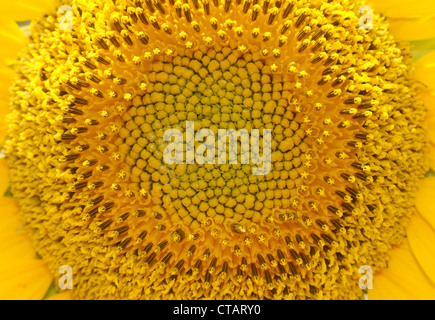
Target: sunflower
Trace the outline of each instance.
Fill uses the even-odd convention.
[[[11,88],[1,93],[2,179],[0,262],[0,297],[18,299],[281,299],[362,299],[367,292],[369,299],[435,299],[435,253],[430,244],[435,241],[435,212],[431,196],[435,187],[432,169],[435,165],[434,146],[435,55],[432,51],[435,26],[435,3],[423,0],[417,8],[409,0],[372,2],[373,15],[361,20],[363,1],[279,0],[116,0],[29,1],[4,5],[0,37],[3,45],[2,88]],[[190,130],[203,130],[216,135],[223,130],[263,131],[263,136],[249,138],[265,149],[269,145],[271,166],[263,175],[253,174],[259,162],[242,160],[243,151],[234,162],[203,162],[187,161],[187,152],[201,153],[202,141],[191,137]],[[183,163],[165,161],[166,131],[172,129],[182,133],[186,158]],[[373,270],[373,287],[363,292],[360,280],[371,280],[360,270]],[[64,267],[71,269],[73,290],[65,288]],[[30,21],[26,37],[15,22]],[[412,45],[419,45],[421,58],[413,62]],[[270,142],[265,138],[267,129],[271,132]]]

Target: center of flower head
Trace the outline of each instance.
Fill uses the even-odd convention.
[[[277,208],[290,208],[290,196],[299,172],[303,172],[301,150],[306,151],[308,146],[302,142],[305,134],[292,111],[285,108],[291,93],[291,83],[283,81],[282,76],[270,75],[259,54],[242,53],[229,47],[219,48],[204,47],[188,56],[169,58],[164,62],[154,62],[147,76],[147,93],[140,99],[136,99],[123,118],[125,122],[119,136],[125,139],[121,149],[127,151],[126,162],[132,166],[131,181],[138,182],[138,187],[154,194],[161,199],[153,199],[159,210],[169,212],[188,226],[197,226],[208,218],[219,224],[224,223],[225,217],[246,226],[251,222],[258,222]],[[169,140],[173,135],[179,144],[165,142],[165,134],[169,132]],[[263,134],[267,129],[269,140]],[[262,156],[258,153],[262,149]],[[178,153],[172,156],[173,151]]]
[[[385,20],[375,15],[372,30],[359,29],[359,2],[283,0],[191,1],[77,1],[73,1],[74,29],[62,30],[52,15],[33,25],[32,43],[17,61],[18,77],[13,88],[7,154],[11,169],[12,192],[22,206],[23,218],[40,254],[56,275],[60,265],[70,264],[74,273],[75,293],[82,298],[140,298],[144,299],[251,298],[287,299],[356,298],[361,294],[358,284],[360,266],[369,265],[375,270],[385,267],[390,247],[403,239],[407,218],[412,211],[416,183],[426,170],[423,152],[425,141],[423,128],[424,110],[411,74],[409,49],[389,36]]]

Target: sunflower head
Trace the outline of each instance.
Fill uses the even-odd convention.
[[[70,265],[74,271],[75,293],[79,298],[143,298],[208,299],[357,298],[361,293],[358,283],[360,266],[369,265],[375,270],[385,267],[389,249],[403,239],[406,225],[413,208],[417,181],[428,169],[424,151],[426,140],[423,125],[425,109],[419,98],[419,86],[413,77],[409,47],[390,36],[385,18],[374,14],[373,29],[359,28],[361,1],[249,0],[177,0],[97,1],[72,0],[73,28],[62,28],[53,13],[33,23],[29,44],[17,61],[6,148],[11,172],[12,193],[19,202],[23,218],[40,254],[55,275],[60,265]],[[257,146],[270,147],[271,168],[262,175],[252,174],[258,166],[255,161],[245,161],[240,151],[235,162],[227,161],[226,154],[219,154],[219,140],[212,141],[217,161],[209,163],[188,162],[167,164],[165,131],[172,129],[180,131],[186,144],[182,152],[198,150],[204,142],[189,136],[189,130],[207,129],[217,137],[220,130],[272,132],[269,143],[262,134],[256,137]]]

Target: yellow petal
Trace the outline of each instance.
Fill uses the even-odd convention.
[[[391,33],[396,39],[413,41],[427,39],[435,37],[435,15],[430,17],[420,18],[393,18],[389,19]]]
[[[3,300],[7,299],[16,300],[42,299],[44,296],[53,279],[48,270],[45,263],[41,260],[31,259],[21,259],[19,260],[7,261],[7,264],[4,260],[0,265],[0,299]]]
[[[425,55],[435,50],[435,38],[430,38],[432,39],[426,39],[418,41],[412,41],[412,52],[414,55],[414,60],[416,61]]]
[[[47,299],[48,300],[75,300],[75,298],[72,291],[74,290],[67,290],[61,293],[56,294]]]
[[[427,132],[428,136],[432,143],[435,143],[435,116],[432,116],[427,119],[428,129],[428,131]]]
[[[431,300],[435,299],[435,287],[425,274],[421,269],[411,252],[408,242],[404,241],[400,246],[392,250],[392,255],[388,268],[374,274],[373,281],[373,289],[368,289],[368,298],[371,300],[406,300],[410,299],[415,300]]]
[[[430,177],[428,178],[423,178],[420,182],[419,190],[416,197],[416,206],[419,213],[435,230],[435,203],[433,198],[435,187],[435,177]]]
[[[0,196],[4,196],[3,195],[7,190],[9,186],[9,179],[8,166],[5,160],[0,160]]]
[[[6,59],[15,59],[16,55],[24,46],[26,39],[25,35],[23,33],[20,29],[18,25],[13,21],[4,21],[0,23],[0,44],[2,47],[0,54],[0,62],[2,62]]]
[[[373,8],[373,13],[381,13],[389,18],[391,32],[397,39],[406,40],[421,40],[435,37],[435,1],[429,0],[419,1],[417,6],[413,0],[371,0],[367,3]]]
[[[430,166],[434,171],[435,169],[435,145],[434,143],[430,143],[429,148],[429,152],[428,156],[430,161]]]
[[[0,235],[0,260],[2,263],[6,263],[9,261],[19,259],[29,259],[36,258],[36,252],[30,239],[22,232],[14,232],[4,233]]]
[[[18,205],[15,199],[9,198],[0,197],[0,234],[17,231],[17,229],[21,227],[21,222],[18,215],[19,209]]]
[[[1,144],[6,133],[6,127],[5,116],[8,111],[9,89],[12,83],[13,75],[13,70],[9,66],[17,58],[17,53],[25,47],[26,38],[17,24],[13,21],[0,20],[0,45],[2,49],[0,52],[0,142]]]
[[[418,213],[412,217],[410,224],[408,228],[408,240],[413,254],[421,267],[424,271],[427,276],[431,279],[433,284],[435,284],[435,245],[434,247],[435,239],[435,231]],[[431,220],[435,214],[435,209],[430,212]],[[433,196],[431,200],[433,201]],[[433,188],[432,193],[433,195]]]
[[[40,0],[36,1],[32,0],[23,0],[21,1],[10,1],[2,3],[2,10],[0,16],[3,20],[6,19],[11,19],[15,21],[25,21],[38,18],[42,16],[47,13],[51,13],[51,12],[55,7],[55,1],[51,0]]]
[[[5,234],[11,232],[16,232],[21,226],[21,222],[18,215],[16,214],[12,214],[7,216],[0,219],[0,234]]]
[[[426,107],[428,110],[428,117],[435,117],[435,87],[433,88],[429,88],[423,91],[422,96],[422,98]]]
[[[435,90],[435,51],[434,51],[424,56],[415,63],[415,76],[417,80],[422,82],[426,85],[431,89],[424,94],[425,102],[430,104],[427,108],[434,109],[433,102],[433,98],[434,92],[430,90]]]
[[[376,12],[380,12],[387,16],[392,18],[415,17],[419,17],[434,13],[435,11],[435,2],[432,0],[427,0],[419,1],[417,6],[415,0],[370,0],[369,2],[373,7]]]
[[[13,70],[10,68],[5,66],[2,68],[0,64],[0,148],[4,141],[4,137],[6,136],[7,130],[6,116],[9,111],[9,106],[8,104],[10,95],[9,90],[12,83],[13,75]],[[3,175],[1,175],[0,178],[3,178]]]

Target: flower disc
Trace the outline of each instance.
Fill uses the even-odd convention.
[[[423,125],[425,114],[412,73],[410,49],[392,38],[384,18],[374,14],[372,29],[360,28],[360,1],[250,0],[128,0],[98,1],[73,0],[71,28],[58,22],[58,17],[50,15],[33,24],[29,44],[16,63],[17,76],[12,91],[9,132],[6,147],[11,173],[12,193],[19,202],[23,218],[39,253],[57,277],[60,265],[72,266],[75,295],[80,298],[117,299],[354,299],[361,296],[359,268],[367,264],[375,271],[386,266],[389,249],[403,239],[408,218],[414,209],[415,187],[427,168],[424,152],[426,141]],[[250,141],[264,149],[266,129],[271,131],[271,167],[261,176],[252,171],[262,166],[254,161],[243,162],[243,152],[238,153],[236,164],[226,161],[226,154],[219,153],[219,133],[222,129],[251,132]],[[190,130],[210,129],[216,159],[211,163],[186,162],[190,146],[197,150],[205,142],[188,136]],[[177,130],[183,135],[183,163],[167,163],[164,153],[170,142],[164,136],[169,129]],[[259,129],[259,139],[251,133]]]

